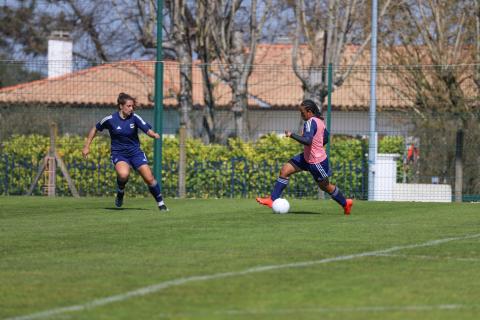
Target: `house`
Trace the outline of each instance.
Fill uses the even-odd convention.
[[[47,122],[56,121],[62,133],[85,134],[91,126],[104,116],[115,111],[117,95],[122,91],[137,97],[139,107],[137,112],[149,122],[153,122],[154,73],[155,61],[121,61],[96,66],[43,79],[0,89],[0,116],[3,123],[9,123],[11,128],[4,128],[4,135],[16,131],[14,122],[27,119],[33,125],[23,129],[24,133],[48,130]],[[249,79],[249,94],[247,118],[250,138],[254,139],[266,133],[272,132],[283,133],[285,129],[293,130],[300,127],[301,123],[297,107],[303,96],[301,83],[292,69],[291,54],[291,45],[281,44],[260,44],[257,49],[253,71]],[[368,58],[365,54],[359,60],[344,83],[335,89],[332,95],[332,134],[369,135],[369,117],[370,91]],[[392,73],[380,74],[377,89],[377,130],[380,135],[405,135],[408,128],[403,120],[406,111],[412,103],[409,99],[401,96],[390,85],[381,85],[381,78],[385,75],[391,77]],[[179,126],[179,114],[176,97],[179,91],[179,65],[174,61],[165,61],[163,90],[164,94],[163,129],[165,134],[177,134]],[[218,76],[218,65],[213,65],[211,71],[215,86],[214,93],[216,100],[215,122],[218,130],[225,138],[233,132],[233,117],[229,109],[231,98],[231,89]],[[193,68],[193,102],[192,119],[196,136],[204,135],[202,127],[204,107],[201,70],[197,61]],[[349,46],[345,55],[347,62],[358,48],[354,46]],[[339,66],[333,72],[345,72]]]

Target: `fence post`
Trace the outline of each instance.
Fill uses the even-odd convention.
[[[182,124],[179,129],[179,153],[178,176],[178,194],[179,198],[185,198],[186,194],[186,127]]]
[[[50,146],[47,157],[47,165],[46,170],[48,179],[46,187],[46,191],[47,195],[51,197],[55,197],[56,193],[56,163],[55,158],[56,148],[57,126],[53,121],[50,125]]]
[[[8,173],[9,175],[8,166],[8,155],[5,154],[4,156],[5,160],[5,178],[4,183],[5,189],[4,191],[5,195],[8,195]]]
[[[455,164],[455,202],[462,202],[462,197],[463,177],[463,163],[462,159],[463,149],[463,138],[464,134],[462,129],[459,129],[456,134],[456,141]]]
[[[230,193],[230,197],[232,198],[234,197],[235,185],[235,158],[232,158],[231,161],[231,180]]]

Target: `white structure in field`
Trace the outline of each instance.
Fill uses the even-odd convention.
[[[68,32],[60,31],[54,31],[49,38],[48,43],[48,78],[60,76],[66,74],[71,73],[73,69],[72,65],[73,49],[73,45],[72,40]]]
[[[377,154],[375,166],[374,195],[373,200],[378,201],[411,201],[434,202],[452,202],[452,190],[450,185],[446,184],[419,184],[397,183],[397,166],[396,159],[400,156],[397,154]]]
[[[397,154],[378,154],[375,161],[374,186],[374,193],[373,200],[378,201],[393,201],[393,192],[396,182],[396,159],[400,156]]]

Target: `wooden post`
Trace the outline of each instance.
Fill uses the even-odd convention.
[[[63,161],[60,156],[56,151],[56,147],[57,127],[55,123],[50,124],[50,144],[48,153],[43,160],[38,170],[37,174],[29,188],[26,195],[32,195],[33,191],[39,180],[43,172],[47,178],[47,182],[44,189],[44,192],[46,195],[54,197],[56,194],[56,168],[58,164],[65,179],[66,179],[71,192],[74,197],[78,198],[79,194],[71,178]]]
[[[179,129],[179,153],[178,176],[178,194],[179,198],[185,198],[186,194],[186,127],[182,124]]]
[[[55,123],[51,123],[50,128],[50,145],[48,154],[47,159],[47,164],[46,169],[47,177],[46,192],[49,197],[55,197],[56,189],[56,166],[55,155],[56,151],[55,144],[56,146],[57,127]]]

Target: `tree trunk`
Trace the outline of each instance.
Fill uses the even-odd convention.
[[[186,54],[180,58],[180,91],[178,99],[180,106],[181,113],[180,124],[185,126],[187,136],[192,138],[192,126],[190,117],[192,108],[192,71],[191,56]]]
[[[246,123],[245,123],[248,101],[247,86],[242,84],[232,87],[233,91],[234,89],[233,95],[233,99],[232,112],[234,113],[235,131],[235,136],[241,139],[246,139],[248,135]]]
[[[185,198],[186,194],[186,138],[186,130],[184,126],[181,126],[179,130],[179,153],[178,176],[178,198]]]
[[[216,141],[215,122],[215,100],[213,94],[213,86],[210,79],[207,62],[199,66],[201,67],[202,75],[203,80],[202,83],[204,98],[205,107],[203,113],[203,126],[207,133],[208,143],[212,143]],[[206,59],[203,60],[206,62]]]
[[[463,152],[463,144],[464,134],[462,129],[458,129],[456,135],[456,141],[455,164],[455,202],[462,202],[463,172],[463,160],[462,156]]]

